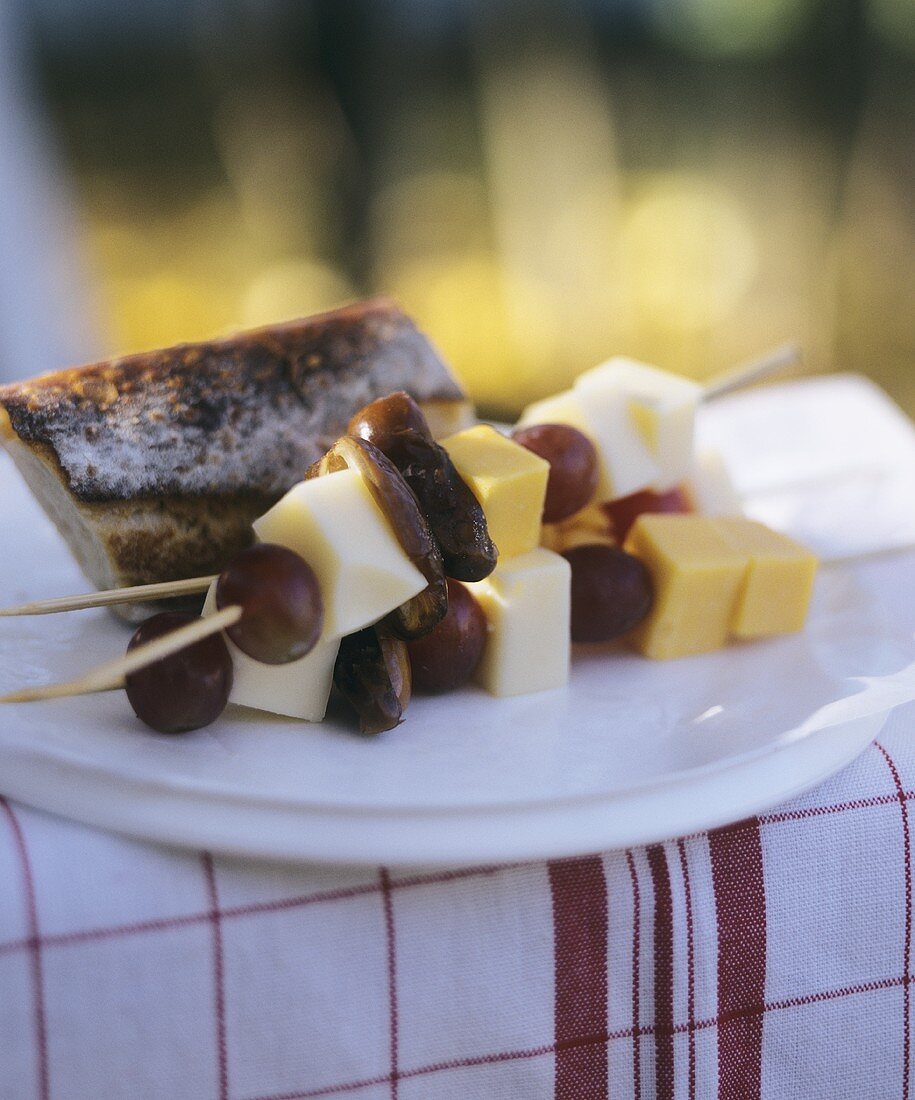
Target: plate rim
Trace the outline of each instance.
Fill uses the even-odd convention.
[[[731,763],[697,783],[684,779],[654,793],[646,802],[683,799],[689,808],[645,823],[645,792],[619,792],[578,806],[561,803],[467,813],[463,807],[430,815],[415,809],[375,815],[332,808],[292,813],[236,804],[225,806],[187,790],[172,789],[165,797],[149,798],[147,792],[122,786],[102,800],[96,797],[98,782],[61,784],[55,772],[64,766],[57,762],[44,774],[50,792],[28,766],[16,768],[16,753],[9,757],[4,786],[10,797],[91,826],[184,849],[207,850],[227,856],[280,862],[365,866],[459,866],[537,861],[652,844],[721,827],[755,815],[812,788],[851,762],[876,738],[891,712],[885,711],[823,729],[754,760]],[[696,798],[696,787],[720,787],[740,790],[769,769],[785,782],[765,782],[754,796],[742,795],[732,803]],[[613,815],[638,814],[641,801],[643,825],[626,829],[613,824]],[[404,831],[405,823],[423,823],[420,830]],[[583,831],[577,819],[590,818],[592,827]],[[832,752],[823,752],[822,739],[832,739]],[[246,833],[240,826],[250,827],[260,818],[260,826]],[[504,818],[511,827],[497,828]]]

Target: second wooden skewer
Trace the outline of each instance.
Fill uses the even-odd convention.
[[[238,622],[242,615],[242,607],[233,605],[205,618],[201,618],[157,639],[131,650],[123,656],[105,663],[76,679],[60,683],[19,690],[0,697],[0,703],[22,703],[101,692],[122,687],[127,676],[212,635]]]
[[[702,396],[702,402],[707,403],[794,367],[802,361],[802,355],[800,346],[788,343],[761,357],[712,379],[705,387]]]
[[[146,602],[207,592],[217,575],[156,583],[55,598],[27,603],[19,606],[0,610],[0,617],[33,616],[99,607],[114,606],[125,603]]]

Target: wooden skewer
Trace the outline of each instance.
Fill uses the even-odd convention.
[[[134,602],[144,602],[206,592],[217,575],[174,581],[156,583],[38,601],[0,610],[0,617],[27,616],[41,615]]]
[[[795,344],[785,344],[762,357],[726,373],[706,384],[702,397],[703,402],[712,401],[740,389],[745,388],[775,374],[793,367],[801,361],[802,357],[801,349]]]
[[[23,703],[100,692],[122,687],[126,676],[193,644],[234,624],[241,618],[243,608],[233,605],[205,618],[199,619],[133,650],[121,657],[103,664],[72,681],[24,689],[0,697],[0,703]]]
[[[170,598],[204,592],[216,578],[211,576],[150,584],[38,601],[0,610],[0,617],[9,617],[47,614]],[[800,362],[801,354],[798,345],[786,344],[760,358],[726,373],[706,385],[702,398],[703,402],[709,402],[791,367]]]

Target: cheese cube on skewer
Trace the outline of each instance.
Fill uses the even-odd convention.
[[[580,375],[571,390],[529,405],[518,420],[522,426],[540,423],[563,423],[577,428],[591,439],[598,453],[599,478],[595,500],[609,501],[649,489],[664,493],[686,482],[692,471],[696,412],[703,392],[699,384],[633,360],[617,357]]]
[[[486,425],[478,425],[450,437],[442,443],[457,470],[483,508],[489,534],[498,549],[501,559],[510,558],[534,549],[538,544],[550,465],[544,459]]]
[[[724,646],[729,637],[733,613],[747,566],[747,556],[717,532],[712,520],[700,516],[643,514],[636,521],[625,543],[625,549],[642,560],[651,574],[654,587],[654,603],[648,618],[629,636],[637,649],[646,656],[658,659],[669,659],[713,651]]]
[[[630,635],[634,644],[646,657],[668,659],[721,649],[729,637],[756,638],[797,632],[803,627],[809,607],[817,565],[816,558],[802,546],[760,524],[741,517],[718,519],[694,515],[644,515],[637,518],[624,547],[643,561],[651,573],[655,591],[654,604],[647,620]]]
[[[716,450],[704,449],[697,452],[695,466],[689,487],[697,505],[697,511],[703,515],[720,517],[729,516],[738,517],[743,515],[743,507],[740,497],[732,480],[723,456]]]
[[[714,521],[715,529],[733,547],[747,555],[748,564],[732,616],[731,635],[740,638],[754,638],[795,633],[803,628],[811,601],[818,562],[816,556],[795,541],[756,522],[743,518],[720,518]]]
[[[242,652],[228,637],[224,635],[233,663],[233,683],[229,699],[234,704],[311,722],[321,722],[325,715],[332,684],[335,663],[340,644],[339,638],[329,639],[323,635],[312,651],[303,658],[281,665],[269,665],[256,661]],[[208,591],[203,611],[204,618],[216,612],[215,581]]]
[[[524,410],[518,422],[519,426],[548,423],[566,424],[579,430],[594,443],[598,461],[598,482],[594,498],[597,502],[608,501],[631,494],[656,484],[660,476],[658,464],[630,415],[627,403],[621,395],[605,390],[582,395],[571,390],[532,404]]]
[[[584,373],[576,380],[573,391],[584,407],[593,415],[608,401],[618,415],[617,401],[622,400],[630,424],[638,433],[659,468],[653,488],[663,492],[682,484],[692,471],[696,414],[703,388],[695,382],[627,358],[617,357]]]
[[[584,434],[590,436],[593,430],[589,420],[577,397],[572,391],[568,390],[532,403],[525,408],[518,420],[518,426],[553,423],[563,424],[576,428]]]
[[[545,549],[539,548],[500,563],[487,579],[465,585],[483,608],[487,620],[488,634],[477,677],[482,686],[494,695],[502,697],[520,695],[564,686],[568,681],[570,657],[570,567],[566,559]]]
[[[338,638],[370,625],[423,590],[428,583],[402,549],[391,526],[358,471],[347,469],[299,483],[253,525],[259,540],[285,546],[301,555],[314,569],[325,599],[325,637]]]

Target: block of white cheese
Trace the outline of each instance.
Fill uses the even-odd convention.
[[[488,631],[482,659],[477,672],[477,680],[488,692],[500,697],[520,695],[564,686],[568,682],[570,659],[570,567],[566,559],[546,549],[538,548],[500,563],[487,579],[466,586],[480,604],[486,616]]]
[[[570,389],[529,404],[523,411],[518,420],[518,426],[553,423],[563,424],[576,428],[589,437],[593,437],[593,427],[576,395]]]
[[[598,480],[594,502],[608,501],[632,494],[657,484],[660,479],[660,467],[632,417],[627,402],[621,394],[598,387],[596,393],[582,393],[567,391],[534,403],[524,410],[519,420],[519,426],[549,423],[565,424],[578,429],[594,443],[598,461]]]
[[[703,390],[699,383],[624,357],[616,357],[584,373],[576,380],[573,392],[591,419],[625,417],[630,428],[634,428],[657,465],[658,473],[651,487],[659,492],[665,492],[682,484],[692,473],[696,414]],[[631,440],[625,440],[618,459],[613,464],[614,473],[619,467],[639,478],[639,456],[637,450],[628,455]]]
[[[313,567],[325,599],[325,637],[340,638],[370,625],[423,590],[427,582],[402,549],[391,526],[358,472],[348,469],[300,482],[253,525],[259,540],[286,546],[301,555]]]
[[[739,516],[744,515],[742,502],[731,477],[724,459],[720,452],[710,449],[701,449],[697,452],[694,470],[690,485],[691,494],[696,502],[698,512],[703,515],[716,517]]]
[[[312,722],[320,722],[324,718],[332,685],[334,667],[340,644],[339,638],[329,639],[323,636],[311,652],[298,660],[282,665],[268,665],[254,660],[242,652],[228,637],[224,636],[233,661],[233,683],[229,701],[234,704]],[[215,580],[207,595],[203,611],[205,617],[215,613]]]

